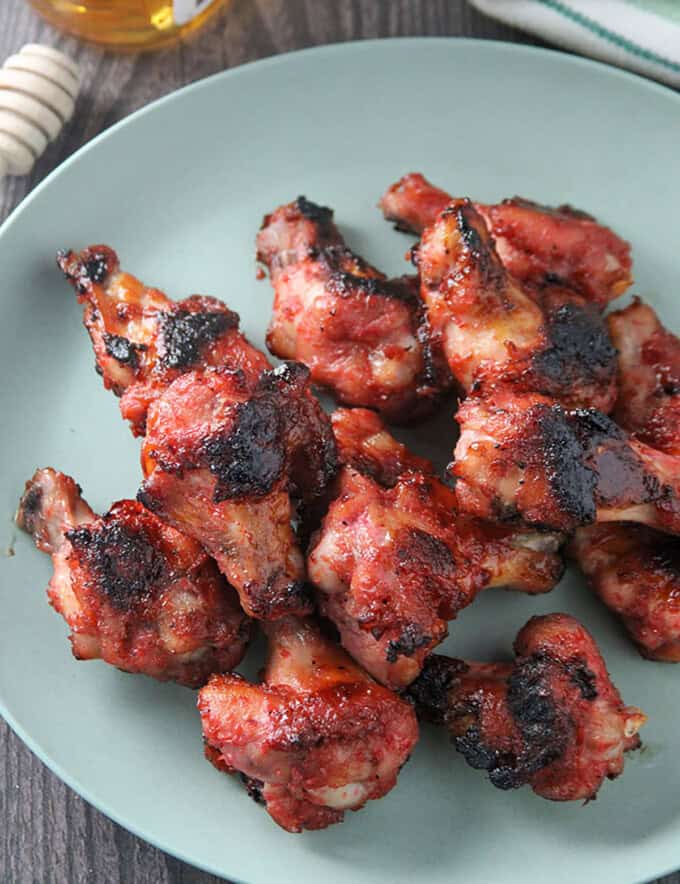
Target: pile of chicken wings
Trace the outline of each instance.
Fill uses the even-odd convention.
[[[238,315],[216,298],[194,295],[176,303],[121,269],[115,251],[103,245],[58,253],[58,263],[82,305],[103,385],[119,397],[121,414],[141,441],[142,481],[136,499],[115,502],[103,517],[91,511],[74,479],[51,468],[39,469],[26,485],[16,518],[54,562],[48,600],[67,622],[75,658],[99,658],[121,669],[197,688],[206,756],[219,770],[239,775],[246,790],[287,831],[324,828],[391,790],[418,740],[419,719],[444,727],[462,757],[501,790],[525,786],[552,800],[588,800],[623,770],[625,753],[639,746],[644,713],[623,703],[591,634],[571,616],[560,613],[532,618],[514,639],[514,662],[466,662],[435,653],[449,626],[483,590],[501,588],[532,594],[550,592],[564,573],[564,554],[578,564],[596,595],[619,617],[643,656],[655,660],[680,662],[680,342],[640,298],[605,317],[603,310],[632,285],[630,245],[586,213],[565,205],[552,209],[517,197],[492,206],[453,196],[411,173],[390,187],[379,202],[385,218],[416,239],[407,253],[413,272],[393,280],[348,248],[330,210],[302,197],[267,214],[257,235],[257,258],[267,269],[275,297],[267,342],[276,366],[241,334]],[[392,437],[388,424],[413,423],[444,407],[456,411],[447,476]],[[257,684],[235,673],[258,626],[268,639],[268,659]],[[329,416],[315,396],[317,389],[332,393],[339,406]]]

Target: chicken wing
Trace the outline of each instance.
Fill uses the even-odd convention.
[[[291,832],[324,828],[343,819],[345,810],[358,810],[369,800],[381,798],[395,786],[398,773],[418,740],[417,720],[409,704],[369,678],[339,647],[324,638],[310,621],[286,618],[264,625],[271,645],[263,683],[255,686],[236,675],[214,675],[198,696],[207,756],[219,769],[232,773],[240,772],[250,795],[265,804],[267,811],[280,826]]]
[[[663,326],[652,308],[636,298],[629,307],[611,314],[608,318],[609,329],[612,340],[619,352],[619,395],[613,415],[619,424],[645,443],[669,454],[680,456],[680,339]]]
[[[493,237],[502,263],[515,278],[540,288],[547,283],[559,283],[581,293],[588,301],[601,308],[624,292],[632,282],[630,245],[589,215],[566,205],[553,208],[516,197],[495,205],[475,203],[474,207],[483,218]],[[419,234],[426,228],[434,224],[438,216],[454,198],[429,183],[421,174],[413,173],[405,176],[389,188],[381,199],[380,206],[387,220],[394,221],[398,229]]]
[[[349,250],[333,221],[333,212],[301,197],[266,216],[257,238],[257,258],[267,266],[276,295],[267,341],[270,350],[279,357],[303,361],[310,369],[313,382],[329,389],[342,403],[376,408],[390,420],[407,422],[431,410],[439,392],[451,383],[444,360],[433,351],[418,294],[417,282],[408,276],[392,281]]]
[[[305,584],[304,561],[291,524],[295,514],[291,497],[312,500],[323,492],[336,467],[336,448],[329,419],[309,390],[309,372],[303,365],[289,363],[263,373],[254,390],[243,373],[216,369],[187,373],[176,380],[150,408],[142,459],[146,478],[138,498],[153,512],[202,543],[240,594],[241,603],[248,614],[261,619],[271,619],[292,613],[307,613],[311,608],[311,596]]]
[[[242,371],[254,386],[262,371],[270,367],[268,359],[239,332],[239,317],[218,299],[196,295],[175,303],[159,290],[147,287],[130,274],[120,270],[117,253],[105,245],[88,247],[80,253],[65,251],[57,253],[58,265],[74,288],[79,301],[84,307],[84,323],[92,339],[98,373],[102,376],[105,387],[121,397],[120,407],[123,418],[129,421],[134,435],[144,435],[148,408],[171,382],[186,371],[208,366],[219,366]]]
[[[498,389],[486,398],[471,397],[463,402],[456,416],[461,432],[449,470],[456,479],[456,496],[461,509],[483,518],[507,520],[515,518],[565,532],[598,521],[637,521],[670,533],[680,534],[680,459],[657,451],[629,436],[605,415],[592,409],[567,410],[547,398],[535,394],[517,395],[511,390]]]
[[[49,468],[38,470],[26,486],[17,515],[18,524],[32,535],[38,548],[52,556],[54,572],[48,588],[48,599],[70,626],[73,655],[78,659],[100,659],[125,671],[139,673],[193,687],[203,685],[212,672],[232,670],[241,660],[251,635],[251,622],[240,609],[237,596],[199,544],[162,522],[133,499],[116,502],[105,516],[99,518],[81,497],[80,489],[72,478]]]
[[[414,470],[430,475],[436,473],[433,464],[428,460],[412,453],[404,444],[398,442],[387,430],[382,420],[378,414],[368,409],[358,408],[338,408],[330,416],[338,450],[338,459],[341,464],[352,467],[360,473],[370,476],[383,486],[392,487],[403,473]]]
[[[573,618],[563,613],[532,618],[518,634],[514,647],[516,656],[514,663],[469,663],[437,655],[430,656],[420,677],[407,692],[422,718],[447,727],[455,746],[472,768],[486,770],[493,785],[505,790],[529,784],[537,795],[557,801],[594,799],[605,778],[615,779],[624,768],[624,754],[640,745],[638,732],[647,718],[637,707],[624,706],[592,636]]]
[[[644,657],[667,662],[680,662],[680,541],[667,535],[627,523],[610,523],[577,529],[568,551],[585,574],[592,589],[610,610],[619,616]]]
[[[497,384],[512,384],[518,392],[535,391],[555,398],[570,407],[595,407],[606,412],[612,409],[616,396],[616,353],[610,341],[604,321],[595,308],[552,288],[543,293],[540,299],[527,293],[526,289],[502,264],[484,220],[468,199],[453,200],[431,226],[425,229],[413,256],[421,276],[421,291],[434,337],[440,338],[452,374],[466,392],[483,392]]]
[[[402,232],[419,235],[427,228],[434,224],[438,216],[454,199],[452,195],[430,183],[421,173],[408,173],[389,187],[382,196],[378,204],[386,221],[394,223],[396,229]]]
[[[486,587],[502,586],[530,593],[547,592],[558,582],[564,568],[557,552],[561,538],[539,531],[498,525],[457,514],[454,492],[434,477],[417,472],[404,473],[389,490],[347,466],[340,474],[336,497],[311,544],[308,559],[308,577],[320,591],[319,608],[338,628],[344,648],[379,681],[394,689],[401,689],[418,675],[429,652],[447,636],[447,624]]]

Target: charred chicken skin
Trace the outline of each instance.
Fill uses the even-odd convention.
[[[449,470],[456,478],[456,496],[461,509],[482,518],[507,520],[515,518],[565,532],[594,522],[617,521],[639,522],[669,533],[680,534],[680,458],[661,453],[629,436],[604,414],[592,409],[567,409],[538,394],[516,395],[512,390],[498,389],[486,398],[471,397],[463,402],[456,416],[461,432]]]
[[[179,302],[172,301],[161,291],[146,286],[130,274],[120,270],[117,253],[107,246],[96,244],[78,253],[67,251],[58,253],[58,265],[74,288],[79,301],[84,307],[84,323],[90,335],[95,353],[97,371],[101,374],[105,387],[121,397],[120,407],[123,418],[129,421],[134,435],[144,435],[149,406],[175,378],[190,370],[210,366],[219,366],[242,371],[254,386],[262,371],[270,367],[268,359],[239,332],[239,317],[218,299],[196,295]]]
[[[619,394],[614,414],[618,423],[646,444],[672,455],[680,456],[680,339],[663,326],[651,307],[636,299],[629,307],[608,316],[610,336],[619,353]]]
[[[344,404],[375,408],[389,419],[405,423],[430,411],[440,390],[451,382],[443,359],[434,357],[415,278],[405,277],[391,281],[348,249],[333,221],[333,212],[301,197],[266,216],[257,238],[257,258],[268,268],[275,295],[273,314],[267,339],[269,350],[281,358],[298,360],[309,366],[313,382],[330,390]]]
[[[336,451],[330,422],[309,389],[309,372],[303,365],[289,363],[263,373],[253,390],[250,380],[240,372],[215,369],[187,373],[176,380],[150,408],[142,461],[146,478],[138,498],[151,510],[204,545],[238,593],[246,613],[260,619],[272,619],[291,613],[299,614],[311,611],[311,596],[305,584],[304,561],[291,524],[295,515],[293,498],[309,501],[321,494],[336,468]]]
[[[423,234],[413,254],[421,276],[421,291],[434,337],[440,340],[452,374],[465,391],[483,393],[497,384],[512,384],[518,392],[535,391],[555,398],[570,407],[595,407],[606,412],[612,409],[616,396],[616,352],[611,344],[604,321],[594,306],[551,285],[539,298],[504,267],[485,221],[469,200],[460,199],[450,202]]]
[[[139,673],[193,687],[203,685],[211,673],[230,670],[240,663],[251,635],[251,623],[240,608],[237,596],[199,544],[162,522],[135,500],[124,500],[114,504],[106,515],[99,517],[87,506],[74,479],[50,468],[38,470],[26,486],[16,521],[33,537],[38,548],[52,556],[54,572],[48,588],[49,601],[70,626],[73,655],[79,659],[100,659],[125,671]]]
[[[370,477],[345,466],[337,484],[337,494],[311,544],[308,560],[308,576],[319,590],[320,611],[337,626],[344,648],[381,682],[394,689],[402,689],[418,675],[429,652],[447,636],[447,624],[486,587],[501,586],[535,594],[550,590],[562,576],[562,562],[557,553],[560,538],[534,530],[492,524],[457,513],[454,492],[434,477],[407,471],[387,489]]]
[[[650,659],[668,662],[680,662],[680,541],[667,535],[635,525],[623,523],[611,523],[583,528],[577,530],[568,550],[584,573],[592,589],[612,612],[618,615],[643,656]]]
[[[473,768],[487,771],[491,783],[504,791],[527,784],[541,797],[559,801],[594,799],[604,780],[616,778],[623,770],[625,753],[640,746],[638,732],[647,717],[637,708],[624,705],[592,637],[578,621],[563,613],[532,618],[519,633],[514,646],[516,658],[513,663],[469,663],[437,655],[430,656],[420,677],[407,692],[422,718],[447,727],[456,748]]]
[[[395,786],[398,773],[418,740],[417,720],[409,704],[369,678],[338,646],[324,638],[310,621],[288,618],[264,625],[270,641],[269,657],[262,684],[252,684],[237,675],[214,675],[198,696],[207,756],[219,769],[232,773],[240,772],[250,796],[264,803],[270,816],[289,832],[324,828],[343,819],[345,810],[358,810],[369,800],[381,798]]]
[[[632,284],[630,245],[587,214],[566,205],[553,208],[516,197],[494,205],[475,203],[474,207],[484,220],[494,240],[499,257],[505,267],[518,280],[540,288],[548,284],[558,283],[580,293],[591,303],[603,309],[610,300],[621,295]],[[421,174],[413,173],[405,176],[389,188],[382,198],[380,206],[387,220],[394,221],[398,229],[419,234],[436,222],[438,216],[454,198],[428,182]]]

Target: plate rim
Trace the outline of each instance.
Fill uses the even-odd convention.
[[[680,107],[680,92],[664,84],[611,64],[562,50],[503,40],[448,35],[444,36],[407,36],[337,41],[262,57],[206,76],[180,87],[126,115],[82,145],[53,169],[21,200],[0,226],[0,243],[9,230],[59,175],[79,161],[81,157],[120,130],[134,124],[142,117],[154,113],[161,107],[189,94],[211,86],[215,81],[226,81],[248,73],[251,68],[264,68],[287,64],[298,57],[361,51],[372,52],[384,45],[420,45],[438,43],[453,48],[463,45],[494,51],[545,57],[549,64],[556,61],[597,71],[601,75],[625,80],[634,87],[641,87],[675,101]],[[223,878],[225,873],[224,869],[189,854],[165,842],[162,837],[154,837],[144,832],[142,828],[125,820],[102,799],[95,797],[79,777],[70,774],[30,735],[9,710],[0,694],[0,715],[12,731],[37,758],[69,788],[102,814],[145,842],[193,867]],[[652,855],[665,844],[672,852],[672,838],[680,833],[680,817],[676,823],[668,825],[650,837],[645,845],[638,845],[637,852]],[[652,872],[657,878],[677,871],[680,866],[680,849],[676,848],[678,856],[673,864]],[[232,884],[247,884],[246,880],[228,872]]]
[[[0,225],[0,238],[7,231],[56,176],[68,168],[102,141],[140,118],[185,95],[209,86],[214,81],[236,77],[255,67],[263,68],[287,63],[291,59],[302,56],[360,50],[371,51],[381,45],[438,43],[452,45],[466,45],[503,51],[525,53],[563,60],[568,64],[599,70],[601,74],[614,76],[670,98],[680,104],[680,92],[667,85],[614,65],[557,48],[543,47],[509,41],[470,37],[453,36],[411,36],[363,39],[327,43],[267,56],[208,75],[178,88],[133,111],[104,130],[82,145],[47,174],[18,204]]]

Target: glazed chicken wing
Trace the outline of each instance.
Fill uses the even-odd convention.
[[[578,529],[568,550],[584,572],[591,587],[608,608],[618,615],[642,654],[649,659],[671,662],[680,662],[680,541],[676,538],[636,525],[624,523],[610,523]]]
[[[601,308],[624,292],[632,282],[630,245],[587,214],[566,205],[553,208],[516,197],[495,205],[474,204],[492,234],[502,263],[515,278],[538,287],[558,282],[582,294],[588,301]],[[394,221],[398,229],[419,234],[426,228],[434,224],[439,214],[454,198],[429,183],[421,174],[413,173],[405,176],[389,188],[381,199],[380,206],[387,220]]]
[[[348,658],[340,648],[324,638],[310,621],[287,618],[265,625],[271,646],[262,684],[254,685],[235,675],[215,675],[198,695],[207,756],[218,768],[231,773],[240,772],[250,795],[265,804],[267,811],[280,826],[291,832],[324,828],[343,819],[345,810],[358,810],[369,800],[380,798],[394,787],[399,771],[408,758],[418,738],[417,722],[409,704],[372,680]]]
[[[121,397],[120,407],[123,418],[129,421],[134,435],[144,435],[148,408],[170,383],[184,372],[208,366],[220,366],[241,371],[254,384],[263,370],[270,367],[268,359],[239,332],[239,316],[215,298],[195,295],[176,303],[157,289],[147,287],[130,274],[120,270],[117,254],[108,246],[98,245],[87,248],[80,253],[66,251],[58,253],[58,265],[73,286],[79,301],[84,305],[84,320],[93,344],[97,370],[102,376],[105,387]]]
[[[413,278],[390,280],[348,249],[333,222],[333,212],[301,197],[267,215],[257,238],[257,258],[267,266],[276,295],[267,341],[270,350],[279,357],[298,360],[309,366],[313,382],[329,389],[344,404],[373,407],[392,420],[404,422],[415,419],[430,410],[441,388],[450,384],[444,361],[433,356],[416,282]]]
[[[539,299],[528,294],[525,288],[502,264],[484,219],[468,200],[460,199],[451,202],[424,232],[414,255],[421,277],[421,289],[433,334],[440,338],[452,374],[465,391],[483,392],[498,384],[512,384],[518,392],[535,391],[555,398],[570,407],[596,407],[605,412],[612,409],[616,396],[616,352],[612,346],[603,320],[595,308],[552,288]]]
[[[416,470],[427,475],[435,475],[434,465],[428,460],[412,453],[405,445],[399,442],[388,432],[382,419],[377,413],[369,409],[357,408],[337,408],[330,416],[336,444],[339,465],[351,467],[360,474],[371,477],[380,485],[389,488],[394,486],[402,474]],[[325,495],[317,501],[316,506],[304,508],[298,532],[305,545],[309,544],[313,532],[317,530],[332,501],[340,494],[340,472],[335,481],[329,484]]]
[[[438,216],[454,199],[452,195],[430,183],[421,173],[408,173],[389,187],[382,196],[378,204],[386,221],[394,223],[396,229],[403,232],[419,235],[427,228],[434,224]]]
[[[392,487],[403,473],[414,470],[431,475],[435,472],[433,464],[426,459],[414,454],[403,444],[398,442],[387,430],[382,420],[378,414],[368,409],[356,408],[338,408],[331,414],[331,420],[338,451],[338,459],[341,464],[352,467],[360,473],[370,476],[383,486]]]
[[[241,603],[248,614],[264,620],[311,610],[311,598],[305,582],[304,562],[291,523],[295,513],[291,496],[310,501],[322,493],[336,466],[336,452],[330,421],[309,391],[309,372],[303,365],[288,363],[263,373],[254,390],[242,373],[216,369],[188,373],[177,379],[151,407],[142,458],[146,478],[138,499],[164,519],[203,544],[240,595]]]
[[[237,596],[199,544],[162,522],[135,500],[124,500],[114,504],[106,515],[99,518],[81,497],[80,489],[72,478],[50,468],[38,470],[26,486],[17,515],[18,524],[32,535],[38,548],[52,556],[54,572],[48,588],[49,601],[70,626],[73,654],[78,660],[99,658],[125,671],[178,682],[191,687],[201,686],[212,672],[230,670],[241,661],[251,634],[251,623],[240,608]]]
[[[486,398],[469,397],[456,415],[461,431],[450,470],[456,478],[456,496],[461,509],[483,518],[507,520],[515,518],[565,532],[598,521],[636,521],[670,533],[680,534],[680,458],[660,453],[629,436],[605,415],[592,409],[568,410],[537,394],[517,395],[511,390],[498,389]]]
[[[618,423],[645,443],[669,454],[680,456],[680,339],[663,326],[651,307],[637,299],[628,307],[608,316],[610,336],[619,353],[619,394],[614,414]]]
[[[426,656],[447,636],[447,624],[486,587],[501,586],[535,594],[551,590],[562,574],[562,562],[557,553],[560,538],[531,529],[514,529],[455,514],[455,494],[434,477],[415,472],[404,473],[389,490],[347,466],[341,473],[336,497],[312,542],[308,562],[308,577],[320,591],[320,609],[338,628],[344,648],[378,680],[395,689],[403,688],[419,674]]]
[[[490,781],[499,788],[508,790],[528,783],[537,795],[557,801],[594,799],[605,778],[614,779],[624,770],[624,753],[640,746],[638,731],[647,719],[636,707],[624,706],[592,636],[573,618],[563,613],[531,618],[515,639],[515,663],[470,663],[432,654],[421,676],[408,691],[422,718],[447,727],[455,746],[471,767],[487,771]]]

